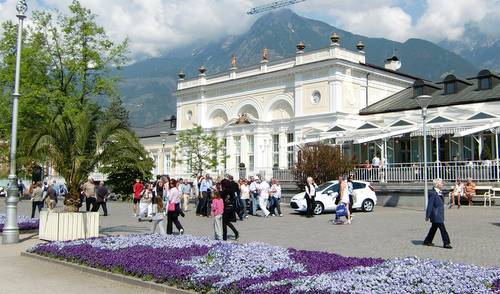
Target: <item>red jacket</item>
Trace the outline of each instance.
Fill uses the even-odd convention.
[[[136,182],[133,186],[134,195],[134,199],[140,199],[141,197],[141,192],[145,186],[141,183]]]

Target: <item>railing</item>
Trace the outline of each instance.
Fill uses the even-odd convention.
[[[491,182],[499,180],[499,170],[496,161],[474,161],[462,162],[458,161],[448,162],[431,162],[427,164],[427,172],[429,181],[436,178],[440,178],[446,181],[456,181],[458,178],[464,180],[470,178],[477,182]],[[423,182],[424,174],[424,163],[403,163],[401,164],[389,164],[378,167],[360,166],[356,167],[353,173],[356,179],[373,182]]]

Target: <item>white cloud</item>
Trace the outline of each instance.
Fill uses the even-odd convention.
[[[129,36],[131,50],[136,54],[148,54],[154,56],[173,48],[195,42],[211,41],[232,34],[243,33],[260,15],[249,16],[244,13],[254,6],[268,3],[274,0],[106,0],[80,0],[82,4],[98,15],[98,22],[103,26],[114,41],[120,41]],[[500,0],[427,0],[423,3],[408,5],[408,0],[382,0],[360,1],[338,0],[308,0],[290,7],[298,13],[313,18],[320,19],[347,31],[372,37],[383,37],[404,42],[408,37],[419,37],[438,42],[445,39],[455,40],[462,37],[465,25],[471,23],[476,24],[482,31],[494,36],[500,36]],[[39,0],[29,1],[30,9],[53,8],[65,11],[72,0]],[[15,8],[16,0],[6,0],[0,3],[0,21],[8,19],[15,20]],[[409,10],[412,5],[421,7],[423,11],[415,20],[415,11],[405,11],[402,7]]]

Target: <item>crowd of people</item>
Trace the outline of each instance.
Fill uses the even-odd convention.
[[[153,223],[152,232],[158,232],[162,234],[172,234],[174,224],[181,235],[185,232],[179,220],[179,216],[184,217],[189,208],[190,202],[194,202],[196,215],[200,217],[212,217],[214,221],[214,234],[216,239],[227,240],[227,227],[232,231],[235,239],[239,239],[239,233],[234,224],[237,220],[243,221],[250,215],[259,216],[259,208],[261,217],[283,216],[280,205],[281,201],[281,187],[277,179],[271,179],[269,183],[259,176],[255,176],[249,179],[241,179],[237,181],[230,175],[222,179],[215,179],[208,174],[196,178],[193,182],[186,179],[175,179],[168,176],[158,176],[154,182],[142,183],[138,178],[133,185],[133,215],[140,221],[146,220]],[[164,223],[165,215],[167,221],[166,230]]]
[[[470,178],[465,181],[458,179],[457,180],[449,193],[449,208],[452,208],[455,204],[455,198],[456,202],[457,208],[460,208],[461,204],[461,199],[465,197],[468,203],[468,207],[472,205],[472,199],[476,194],[476,185],[473,180]]]

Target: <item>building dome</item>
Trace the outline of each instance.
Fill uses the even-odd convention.
[[[205,74],[206,72],[206,68],[202,65],[198,70],[200,74]]]
[[[365,47],[365,46],[362,41],[358,41],[357,46],[356,44],[356,48],[360,51],[363,51]]]
[[[296,46],[299,51],[303,51],[306,47],[303,41],[301,41],[296,45],[298,46]]]
[[[185,74],[182,69],[181,69],[179,73],[178,74],[179,79],[184,79],[186,75]]]
[[[331,39],[332,44],[336,44],[339,43],[340,39],[340,36],[335,32],[334,31],[330,37],[330,41]]]

